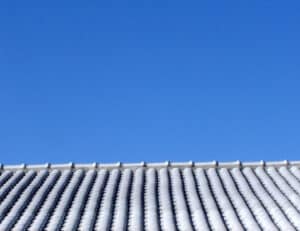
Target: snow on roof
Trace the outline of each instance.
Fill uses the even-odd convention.
[[[177,163],[168,161],[164,163],[140,163],[134,164],[126,163],[104,164],[76,164],[14,165],[0,165],[0,230],[99,230],[228,230],[262,230],[300,230],[300,161],[261,162],[191,162]]]

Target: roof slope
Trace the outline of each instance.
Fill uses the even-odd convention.
[[[30,230],[34,231],[43,230],[160,230],[246,230],[300,230],[300,171],[298,162],[285,162],[261,163],[216,163],[188,163],[136,164],[76,165],[14,166],[2,166],[0,173],[0,230]]]

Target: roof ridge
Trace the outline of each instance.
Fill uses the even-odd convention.
[[[102,169],[125,168],[133,168],[133,169],[142,167],[161,168],[166,168],[164,167],[173,168],[195,167],[208,168],[222,168],[245,167],[266,167],[273,166],[277,167],[286,166],[300,166],[300,161],[287,161],[289,160],[277,161],[242,161],[236,160],[238,161],[224,162],[213,161],[207,162],[196,162],[192,161],[184,162],[173,162],[169,161],[161,162],[155,162],[125,163],[121,162],[111,163],[99,163],[95,162],[90,164],[80,163],[77,164],[72,162],[59,164],[52,164],[48,163],[42,164],[25,164],[23,163],[19,165],[8,165],[0,164],[0,169],[7,170],[35,169],[89,169]]]

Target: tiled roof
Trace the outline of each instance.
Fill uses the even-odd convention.
[[[216,162],[200,163],[189,162],[185,163],[177,163],[167,162],[163,163],[115,164],[104,164],[26,165],[12,166],[0,165],[0,230],[29,230],[33,231],[46,230],[147,230],[246,230],[300,230],[300,162],[238,162],[220,163]]]

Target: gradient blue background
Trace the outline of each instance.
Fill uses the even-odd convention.
[[[300,147],[300,1],[225,1],[121,1],[80,1],[5,1],[0,2],[0,162],[7,164],[19,163],[70,162],[160,161],[169,160],[175,161],[242,160],[266,160],[299,159]]]

